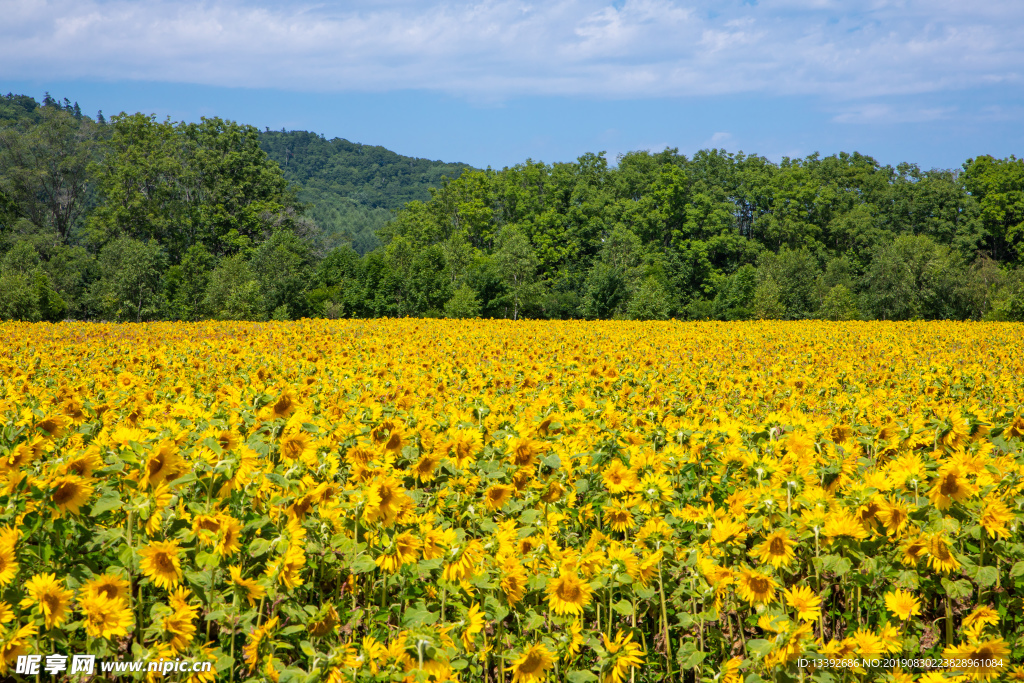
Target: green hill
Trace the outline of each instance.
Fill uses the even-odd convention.
[[[281,168],[286,178],[301,187],[298,198],[307,208],[306,213],[321,227],[330,242],[336,243],[351,240],[353,246],[361,255],[380,245],[376,231],[392,219],[394,212],[413,200],[430,200],[430,188],[440,186],[442,178],[454,179],[471,166],[459,163],[448,163],[399,155],[383,147],[359,144],[341,138],[327,139],[320,135],[303,131],[267,131],[260,134],[260,146]]]

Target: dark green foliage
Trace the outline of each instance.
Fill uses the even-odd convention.
[[[35,320],[75,318],[116,320],[405,316],[692,319],[929,318],[1012,320],[1024,315],[1024,160],[969,158],[961,170],[922,170],[911,163],[890,167],[858,153],[770,161],[760,156],[705,149],[689,158],[675,150],[625,153],[611,166],[603,153],[582,155],[573,163],[524,162],[498,171],[403,157],[383,149],[299,132],[274,133],[214,118],[187,125],[129,113],[96,123],[70,101],[7,95],[0,105],[0,316]]]

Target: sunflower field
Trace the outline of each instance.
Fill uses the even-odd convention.
[[[0,324],[0,675],[12,679],[19,654],[86,653],[113,659],[196,659],[216,662],[211,672],[137,678],[201,681],[483,681],[490,683],[665,681],[1024,680],[1024,548],[1019,527],[1024,503],[1024,326],[998,323],[750,323],[459,321],[405,319],[276,323]],[[102,675],[66,674],[69,680],[105,681]]]

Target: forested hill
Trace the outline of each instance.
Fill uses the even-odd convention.
[[[443,178],[454,179],[470,166],[403,156],[379,146],[365,145],[338,138],[328,140],[318,134],[301,131],[266,131],[260,133],[260,147],[280,166],[285,178],[301,187],[298,198],[306,207],[306,212],[333,242],[349,241],[361,255],[381,245],[376,232],[393,217],[394,211],[415,200],[426,201],[430,199],[430,188],[440,187]]]
[[[0,319],[42,320],[83,319],[116,321],[401,316],[680,319],[951,319],[1024,320],[1024,160],[977,155],[954,169],[923,169],[909,162],[892,167],[857,152],[779,161],[724,150],[631,152],[610,163],[603,153],[586,153],[574,161],[549,164],[530,160],[496,171],[411,159],[380,149],[303,133],[272,133],[218,118],[176,123],[137,113],[91,118],[74,102],[0,95]]]

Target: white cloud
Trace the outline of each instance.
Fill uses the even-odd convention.
[[[957,0],[764,0],[753,6],[734,0],[629,0],[616,6],[594,0],[419,2],[404,0],[305,5],[229,0],[135,2],[130,0],[0,0],[0,79],[133,79],[321,91],[413,89],[437,90],[486,101],[517,95],[582,95],[614,98],[742,93],[822,95],[853,99],[954,90],[981,84],[1019,86],[1024,69],[1024,2],[992,0],[977,9]],[[873,110],[867,107],[837,115],[838,121],[871,119]]]

